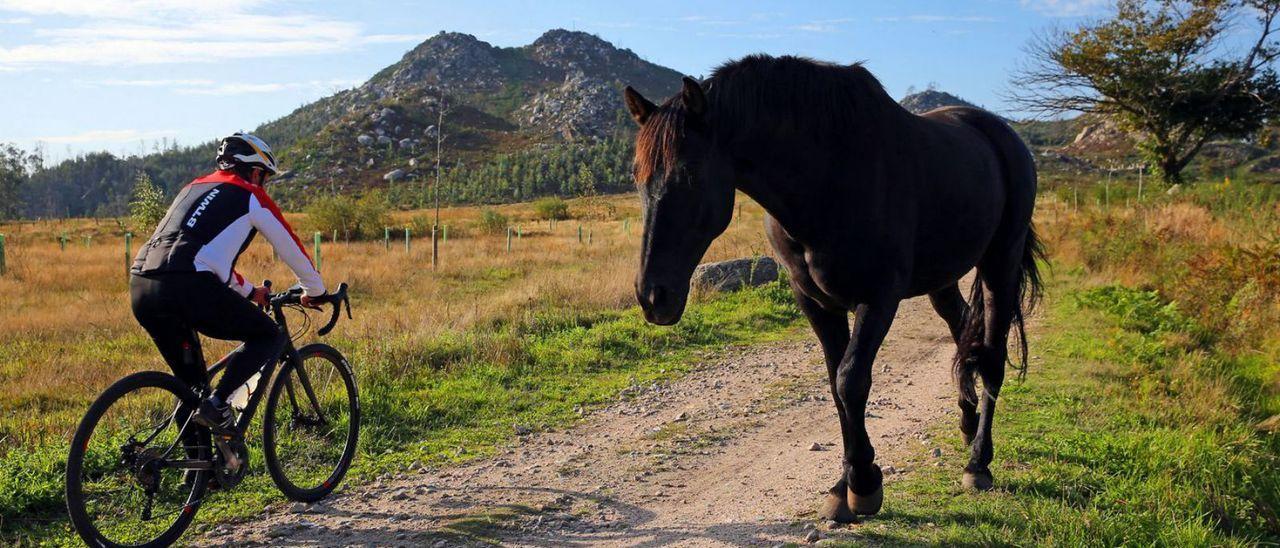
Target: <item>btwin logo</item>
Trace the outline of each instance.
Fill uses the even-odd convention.
[[[194,228],[197,222],[198,217],[200,216],[215,196],[219,193],[219,189],[214,188],[210,191],[203,199],[186,223],[187,228]]]

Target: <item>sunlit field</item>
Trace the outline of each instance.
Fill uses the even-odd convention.
[[[899,494],[877,526],[863,531],[869,541],[954,543],[975,538],[1072,543],[1090,538],[1246,544],[1276,534],[1274,515],[1280,408],[1280,193],[1276,185],[1199,183],[1175,193],[1149,188],[1139,201],[1135,182],[1045,179],[1036,220],[1049,252],[1050,295],[1032,336],[1033,365],[1027,379],[1009,386],[1000,458],[1013,486],[1033,481],[1044,489],[997,491],[975,504],[944,470],[933,468],[896,488]],[[328,341],[352,358],[359,380],[364,417],[360,453],[348,482],[365,482],[381,474],[475,458],[512,436],[512,425],[553,426],[576,420],[582,407],[608,400],[629,386],[679,374],[691,354],[781,336],[809,336],[784,286],[696,299],[684,321],[674,328],[649,327],[638,317],[632,292],[642,225],[635,195],[571,201],[572,218],[549,225],[528,203],[494,208],[511,219],[510,252],[506,230],[483,230],[480,208],[447,208],[440,215],[449,232],[433,270],[426,211],[396,212],[390,241],[333,242],[323,236],[320,266],[328,284],[351,283],[355,319],[342,322]],[[61,509],[61,472],[71,431],[91,400],[111,382],[135,370],[168,370],[129,312],[122,227],[115,220],[69,220],[2,225],[8,269],[0,281],[0,410],[0,541],[72,543]],[[284,500],[257,466],[243,486],[208,501],[194,529],[251,515],[264,505]],[[742,208],[706,260],[769,254],[759,206],[741,197]],[[237,268],[252,279],[292,283],[292,274],[258,241]],[[305,215],[289,216],[310,251],[314,238]],[[1102,495],[1075,502],[1068,487],[1082,482]],[[1168,444],[1181,452],[1114,450],[1107,443],[1139,448]],[[1202,501],[1178,495],[1209,484],[1216,496]],[[1061,457],[1076,451],[1081,463],[1108,464],[1065,469]],[[209,343],[205,357],[212,360],[230,348],[226,343]],[[941,528],[922,527],[912,516],[926,515]],[[403,226],[415,226],[406,251]],[[1097,431],[1116,432],[1114,439],[1095,437]]]
[[[618,196],[591,205],[571,201],[571,213],[585,213],[592,218],[557,221],[553,230],[547,221],[534,220],[531,208],[521,205],[495,208],[512,218],[511,252],[507,252],[507,235],[481,233],[476,227],[479,208],[446,208],[440,217],[450,228],[449,241],[442,241],[438,268],[432,269],[430,234],[414,234],[406,252],[403,227],[394,229],[389,247],[382,241],[321,243],[321,270],[329,286],[345,280],[352,288],[355,321],[344,322],[336,332],[343,339],[365,343],[392,353],[453,330],[545,311],[614,309],[631,306],[641,227],[635,196]],[[0,452],[16,445],[36,443],[48,436],[65,436],[92,397],[112,381],[131,372],[150,369],[167,370],[144,331],[134,321],[128,303],[124,240],[116,223],[109,220],[69,220],[0,225],[0,233],[5,233],[8,273],[0,277],[0,298],[6,312],[0,319]],[[709,260],[768,253],[762,230],[762,210],[748,201],[724,237],[712,245]],[[295,279],[260,237],[240,261],[236,269],[255,280],[272,279],[281,290]],[[304,217],[290,216],[310,252],[314,245]],[[230,347],[209,343],[205,359],[212,361]],[[425,212],[397,214],[404,222]],[[146,241],[144,235],[133,239],[133,250]],[[64,251],[59,241],[64,231],[68,239]]]
[[[321,271],[329,285],[350,283],[355,320],[342,322],[326,340],[351,358],[359,380],[365,420],[353,482],[374,472],[481,454],[511,432],[512,421],[553,424],[575,416],[575,408],[605,399],[633,382],[675,372],[661,357],[712,344],[734,343],[793,326],[798,317],[781,288],[744,295],[699,312],[696,298],[689,319],[679,328],[647,327],[635,311],[633,291],[641,229],[637,197],[628,195],[570,201],[570,220],[537,220],[532,205],[520,204],[493,208],[509,218],[511,231],[481,227],[481,208],[445,208],[438,267],[432,268],[430,233],[421,226],[429,211],[395,212],[390,240],[334,242],[325,234],[320,251]],[[78,219],[1,225],[8,271],[0,277],[0,298],[7,312],[0,321],[0,492],[0,538],[66,539],[69,531],[61,514],[61,476],[67,440],[92,399],[112,382],[136,370],[168,370],[149,339],[133,319],[128,302],[124,227],[115,220]],[[762,230],[763,210],[745,198],[726,234],[712,246],[707,260],[769,254]],[[268,278],[281,290],[295,279],[260,238],[242,257],[236,269],[256,282]],[[252,478],[229,498],[221,497],[204,514],[237,514],[278,496],[265,477]],[[310,252],[315,237],[304,215],[289,215]],[[210,362],[230,349],[231,344],[206,340],[205,357]],[[406,249],[404,226],[417,226]],[[131,253],[147,240],[140,234],[131,241]],[[295,332],[304,322],[290,317]]]

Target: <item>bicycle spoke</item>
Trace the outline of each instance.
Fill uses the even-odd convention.
[[[288,375],[280,379],[280,386],[275,397],[277,401],[267,417],[274,430],[273,451],[276,469],[294,489],[309,490],[326,489],[344,461],[349,438],[354,428],[352,421],[353,396],[337,363],[322,355],[310,355],[302,363],[290,368]]]
[[[78,477],[77,502],[98,534],[111,543],[138,544],[157,538],[169,531],[193,499],[197,485],[189,481],[188,470],[209,462],[196,456],[205,452],[199,445],[185,446],[183,441],[193,435],[185,430],[186,425],[176,419],[181,407],[172,392],[156,387],[145,386],[124,394],[103,411],[82,449]]]

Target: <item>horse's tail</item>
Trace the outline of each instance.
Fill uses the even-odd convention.
[[[1013,364],[1021,377],[1026,375],[1028,360],[1028,346],[1025,329],[1025,319],[1039,302],[1043,293],[1043,285],[1038,265],[1044,258],[1044,247],[1031,221],[1036,189],[1036,173],[1033,158],[1023,142],[1010,127],[993,115],[983,112],[976,116],[965,116],[966,121],[978,128],[991,140],[1000,160],[1009,195],[1001,226],[997,231],[1015,245],[1020,241],[1022,245],[1016,266],[1016,301],[1011,326],[1017,332],[1019,361]],[[979,361],[977,354],[985,340],[985,301],[984,276],[980,268],[969,297],[969,304],[953,367],[961,397],[976,403],[976,380]]]

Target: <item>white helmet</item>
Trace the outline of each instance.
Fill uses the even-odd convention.
[[[261,139],[251,134],[238,132],[221,140],[216,158],[219,168],[228,169],[237,165],[247,165],[261,167],[273,175],[279,174],[279,170],[270,147]]]

